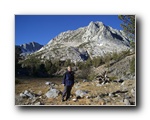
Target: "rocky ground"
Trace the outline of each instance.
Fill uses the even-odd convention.
[[[123,80],[118,79],[108,82],[105,84],[101,84],[96,80],[90,81],[81,79],[77,79],[72,90],[72,92],[70,100],[63,102],[61,102],[61,95],[64,87],[61,83],[62,78],[28,78],[22,79],[16,78],[17,81],[20,81],[16,84],[15,89],[15,105],[36,105],[34,106],[41,105],[103,105],[107,106],[110,105],[121,106],[132,105],[136,105],[136,103],[135,80]]]

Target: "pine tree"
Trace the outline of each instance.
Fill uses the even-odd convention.
[[[121,24],[121,26],[123,29],[123,30],[131,40],[132,41],[134,41],[135,37],[135,15],[119,15],[118,18],[124,22]]]

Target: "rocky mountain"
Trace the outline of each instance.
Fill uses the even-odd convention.
[[[124,50],[130,49],[130,44],[129,40],[123,31],[114,29],[112,27],[104,25],[102,22],[97,22],[90,22],[88,26],[83,27],[79,28],[76,30],[71,30],[64,32],[61,33],[57,36],[51,40],[44,46],[39,50],[32,54],[40,58],[45,59],[49,59],[53,60],[58,59],[62,61],[64,61],[67,59],[71,59],[72,62],[83,61],[87,59],[89,56],[92,60],[93,57],[99,56],[103,56],[108,53],[116,52],[120,52]]]
[[[25,56],[35,52],[43,47],[44,46],[40,44],[35,42],[29,42],[31,43],[26,43],[19,46],[15,46],[21,49],[21,55]]]

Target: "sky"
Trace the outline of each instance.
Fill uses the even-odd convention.
[[[123,22],[122,21],[118,19],[118,15],[15,15],[15,43],[16,45],[20,45],[26,43],[33,42],[33,41],[43,45],[47,44],[48,42],[62,32],[69,30],[75,30],[79,28],[80,27],[88,26],[88,24],[92,21],[97,22],[95,21],[100,21],[104,23],[106,25],[119,30],[123,30],[122,29],[119,25]]]

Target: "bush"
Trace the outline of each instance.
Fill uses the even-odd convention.
[[[90,73],[88,76],[88,80],[94,80],[94,79],[97,75],[98,74]]]
[[[118,77],[116,76],[112,76],[108,78],[112,81],[118,79]]]
[[[96,56],[98,57],[94,57],[92,61],[92,63],[94,67],[98,67],[103,64],[104,64],[104,62],[103,57]]]
[[[71,60],[69,59],[67,59],[64,64],[65,67],[69,66],[70,64],[71,66]]]
[[[131,48],[135,49],[135,43],[136,42],[132,41],[130,43]]]
[[[130,62],[130,71],[131,73],[135,73],[135,57],[133,57]]]
[[[105,55],[104,59],[106,66],[108,69],[109,72],[110,64],[111,56],[112,55],[108,54],[106,55]]]
[[[87,68],[82,68],[81,73],[79,77],[83,79],[88,79],[88,77],[91,72],[91,68],[89,67]]]
[[[118,61],[119,60],[119,56],[117,52],[113,52],[112,56],[112,60]]]

